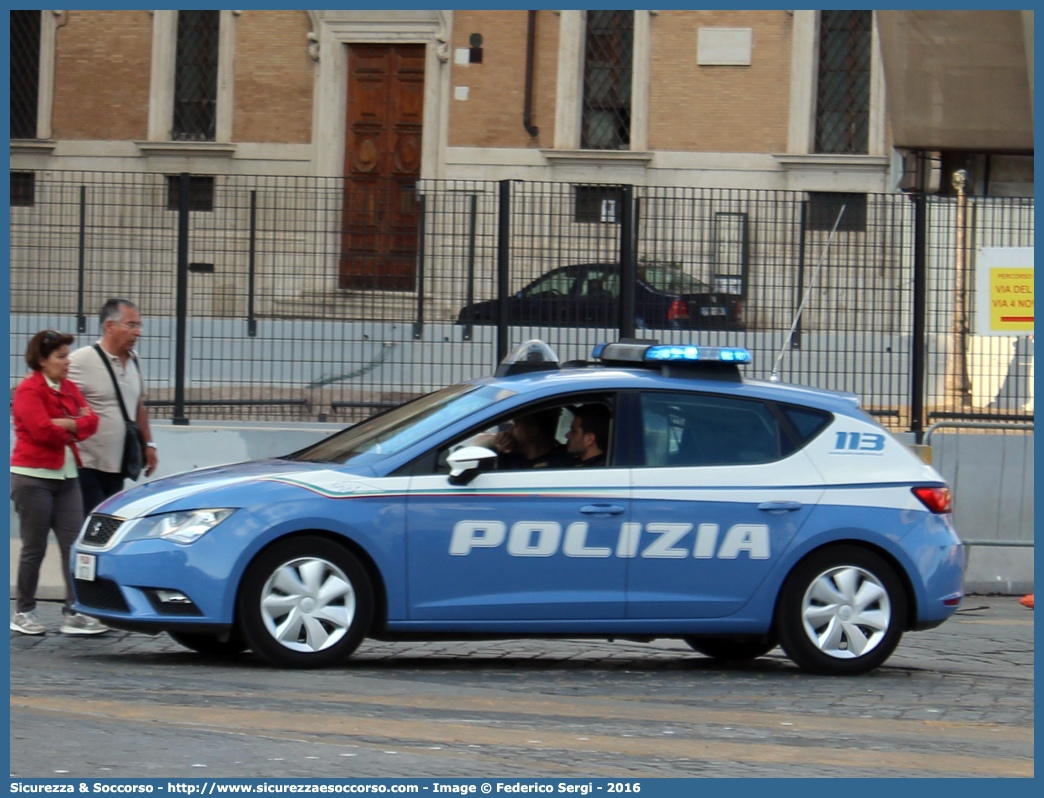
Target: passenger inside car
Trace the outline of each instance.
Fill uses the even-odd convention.
[[[597,467],[606,466],[611,412],[604,404],[586,404],[575,409],[573,421],[567,436],[567,452],[575,458],[574,464],[581,467]]]

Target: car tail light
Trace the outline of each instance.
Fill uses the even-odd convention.
[[[952,512],[952,499],[950,490],[946,487],[916,487],[911,490],[917,498],[933,513],[948,513]]]
[[[735,310],[735,321],[743,321],[743,309],[742,302],[736,301],[734,306]]]
[[[673,301],[668,311],[667,316],[668,320],[688,320],[690,317],[687,303],[679,299]]]

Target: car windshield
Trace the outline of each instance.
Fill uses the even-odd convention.
[[[710,286],[686,273],[676,266],[668,264],[638,264],[638,276],[656,290],[667,293],[680,294],[706,293],[710,291]]]
[[[427,395],[344,430],[314,445],[289,456],[284,459],[303,461],[344,463],[365,455],[384,456],[399,452],[445,427],[508,397],[514,396],[515,392],[499,387],[458,384]]]

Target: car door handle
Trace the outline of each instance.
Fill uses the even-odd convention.
[[[580,512],[584,514],[601,515],[618,515],[625,512],[625,507],[619,505],[605,504],[593,504],[580,507]]]
[[[804,504],[796,501],[769,501],[758,504],[758,509],[763,511],[780,513],[800,510]]]

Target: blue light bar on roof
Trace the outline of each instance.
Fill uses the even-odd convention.
[[[748,350],[737,347],[707,347],[658,345],[649,347],[644,354],[644,360],[658,362],[716,362],[745,363],[751,361],[751,355]]]
[[[605,361],[644,363],[730,363],[735,364],[751,362],[752,358],[750,351],[740,347],[707,347],[691,345],[665,345],[628,342],[626,343],[603,343],[596,346],[591,354],[593,358]]]

